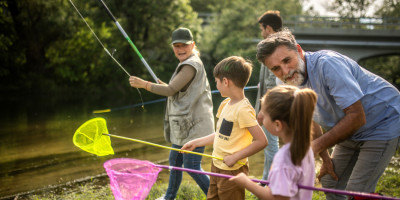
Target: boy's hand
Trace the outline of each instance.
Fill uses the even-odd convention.
[[[229,167],[231,167],[239,160],[237,159],[236,158],[232,153],[232,155],[228,155],[223,158],[223,162]]]
[[[184,150],[192,151],[197,147],[194,143],[193,141],[190,141],[186,143],[186,145],[185,143],[181,149]]]

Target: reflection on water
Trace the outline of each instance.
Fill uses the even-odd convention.
[[[73,145],[72,138],[76,129],[87,120],[96,117],[102,117],[106,119],[109,132],[113,134],[144,140],[163,145],[167,145],[162,134],[162,116],[164,104],[162,103],[147,106],[143,109],[140,107],[123,110],[114,113],[92,114],[93,107],[86,102],[33,98],[25,102],[21,101],[1,99],[3,114],[0,121],[0,150],[0,197],[4,197],[9,195],[43,188],[49,185],[55,185],[89,176],[94,176],[105,172],[102,165],[108,159],[119,157],[130,157],[155,161],[166,158],[169,151],[161,151],[157,148],[124,140],[111,138],[113,147],[116,154],[111,156],[97,157],[81,150]]]
[[[2,114],[0,121],[0,199],[12,195],[45,188],[50,185],[56,185],[104,173],[103,163],[107,160],[120,157],[127,157],[154,162],[168,159],[169,150],[117,138],[110,138],[116,155],[99,157],[81,150],[73,145],[72,141],[73,135],[77,128],[88,120],[97,117],[102,117],[106,119],[109,133],[163,145],[170,146],[164,139],[162,128],[162,120],[164,109],[164,102],[147,105],[143,109],[139,107],[124,109],[113,112],[98,114],[93,114],[92,110],[109,108],[139,103],[140,101],[116,97],[109,100],[99,99],[90,100],[82,99],[67,99],[52,97],[10,97],[0,99]],[[214,112],[222,99],[218,94],[213,94],[215,107]],[[247,94],[252,103],[255,99],[255,90]],[[204,159],[207,166],[211,159]],[[206,149],[206,153],[211,153],[211,149]]]

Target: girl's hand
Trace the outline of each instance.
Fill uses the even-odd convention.
[[[231,167],[239,160],[237,159],[236,158],[232,153],[232,155],[228,155],[223,158],[223,162],[229,167]]]
[[[234,177],[230,178],[229,181],[233,181],[237,184],[243,187],[245,186],[247,181],[251,181],[250,180],[243,172],[241,173],[240,173]]]
[[[147,83],[149,82],[145,81],[142,79],[135,76],[130,76],[129,81],[131,86],[137,88],[144,88],[146,87],[146,83]]]

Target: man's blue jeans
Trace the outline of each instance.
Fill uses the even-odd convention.
[[[400,142],[400,138],[398,137],[391,140],[375,141],[362,141],[346,140],[336,145],[332,154],[332,159],[335,173],[339,177],[338,181],[334,180],[328,173],[321,178],[321,183],[324,188],[338,189],[343,190],[365,192],[370,193],[374,192],[378,181],[381,176],[390,162]],[[344,200],[348,198],[342,195],[338,195],[333,193],[326,193],[327,200]]]
[[[186,168],[203,171],[201,165],[202,156],[193,154],[185,154],[170,150],[169,160],[170,166],[182,167],[182,164]],[[170,172],[168,189],[164,198],[168,200],[175,198],[181,183],[183,174],[182,171],[175,170],[171,170]],[[208,191],[210,180],[208,176],[203,174],[193,173],[188,173],[196,182],[205,194],[206,195]],[[193,151],[201,153],[205,153],[204,152],[205,147],[198,147]],[[172,143],[172,147],[179,149],[183,147],[173,144]]]
[[[272,162],[275,155],[279,149],[279,137],[271,134],[271,133],[268,132],[264,126],[262,126],[262,128],[267,137],[268,143],[267,147],[264,148],[264,167],[262,179],[267,181]]]

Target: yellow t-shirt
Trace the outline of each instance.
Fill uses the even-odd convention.
[[[253,138],[247,128],[252,127],[258,125],[256,118],[255,110],[250,103],[246,97],[233,105],[229,105],[230,98],[226,98],[221,104],[219,108],[216,116],[218,119],[214,141],[213,148],[213,156],[222,158],[227,155],[230,155],[242,150],[252,143]],[[220,169],[227,170],[234,170],[238,169],[243,165],[236,163],[233,167],[228,167],[222,160],[214,159],[213,160],[214,165]],[[249,159],[245,158],[239,161],[246,164]]]

